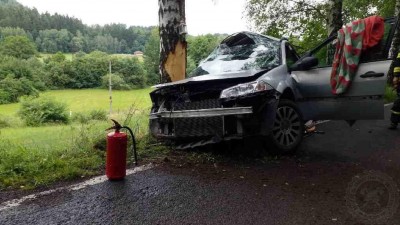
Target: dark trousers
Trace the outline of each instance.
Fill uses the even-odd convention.
[[[391,121],[392,123],[398,125],[396,124],[400,123],[400,93],[398,89],[397,94],[398,96],[394,103],[392,108],[391,111],[392,111],[391,116]]]

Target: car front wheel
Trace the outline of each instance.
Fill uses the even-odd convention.
[[[289,153],[294,152],[301,142],[303,138],[304,130],[304,123],[300,111],[297,106],[293,101],[285,99],[281,99],[278,105],[275,119],[271,133],[269,136],[270,141],[277,153]]]

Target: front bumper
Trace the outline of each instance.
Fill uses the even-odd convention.
[[[151,113],[150,115],[150,119],[174,118],[190,118],[211,117],[224,116],[241,115],[250,114],[254,113],[252,107],[236,107],[234,108],[219,108],[207,109],[189,110],[167,111],[160,111],[156,113]]]
[[[261,134],[266,136],[271,129],[275,116],[278,100],[278,92],[271,92],[222,101],[217,99],[217,103],[210,104],[206,103],[199,104],[192,102],[187,102],[188,106],[211,107],[209,108],[175,107],[180,109],[168,110],[162,105],[155,110],[150,114],[150,130],[152,135],[159,139],[169,139],[189,142],[208,139],[217,140],[221,140],[235,138],[241,138],[244,136]]]

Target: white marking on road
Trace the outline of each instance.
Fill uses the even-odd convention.
[[[87,187],[90,186],[102,183],[108,180],[108,179],[104,174],[103,176],[99,176],[80,183],[64,187],[60,187],[55,189],[45,191],[25,196],[21,198],[7,201],[0,204],[0,212],[20,205],[27,200],[30,200],[34,199],[38,197],[45,196],[55,192],[67,190],[65,191],[74,191],[82,189]],[[133,169],[128,169],[126,172],[126,176],[130,175],[153,168],[153,164],[149,163],[151,164],[144,165]]]
[[[329,122],[332,120],[319,120],[321,121],[316,121],[315,125],[317,125]]]

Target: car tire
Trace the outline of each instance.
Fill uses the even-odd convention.
[[[294,153],[295,151],[302,141],[304,133],[304,122],[300,111],[296,104],[292,101],[287,99],[280,99],[276,112],[276,117],[270,134],[268,137],[268,147],[272,147],[272,152],[279,154],[287,154]]]

